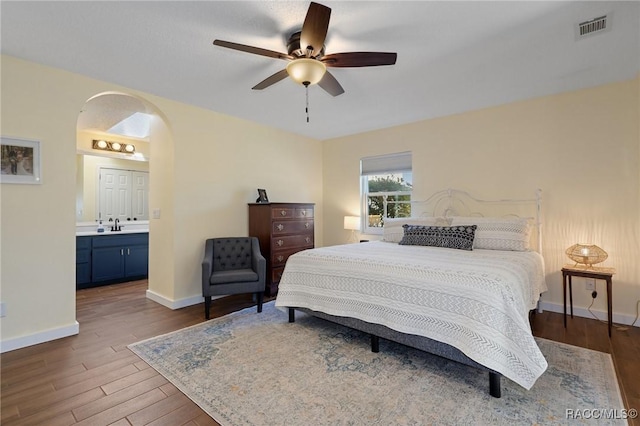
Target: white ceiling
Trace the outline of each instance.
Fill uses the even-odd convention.
[[[334,98],[315,85],[309,89],[310,123],[305,122],[305,90],[288,78],[262,91],[251,91],[251,87],[286,66],[285,61],[235,51],[211,45],[215,38],[287,53],[285,41],[289,34],[302,26],[309,2],[285,1],[272,2],[172,1],[37,2],[4,0],[0,3],[1,53],[29,60],[322,140],[450,114],[634,78],[640,70],[640,2],[581,2],[540,1],[524,2],[446,1],[400,2],[320,1],[332,10],[326,45],[326,54],[354,51],[398,52],[398,60],[395,66],[363,68],[331,68],[346,93]],[[575,24],[608,14],[612,30],[577,41]],[[105,113],[104,122],[111,122],[114,113]]]

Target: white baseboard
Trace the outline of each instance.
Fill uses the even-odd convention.
[[[599,319],[606,322],[608,318],[606,311],[603,311],[591,309],[591,312],[586,308],[576,307],[574,304],[574,316],[578,316],[580,317],[594,319],[594,316],[590,313],[592,312]],[[613,323],[624,325],[631,325],[636,318],[633,316],[614,313],[613,314]],[[550,302],[540,301],[540,307],[544,310],[562,314],[564,310],[563,305]],[[570,308],[567,304],[567,315],[570,316]],[[640,327],[640,319],[635,325],[636,327]]]
[[[3,353],[42,343],[78,334],[79,332],[79,324],[76,320],[72,325],[44,331],[30,335],[0,341],[0,353]]]
[[[173,310],[174,310],[194,305],[205,302],[203,296],[194,296],[182,299],[176,300],[172,300],[150,290],[146,290],[146,296],[147,298]],[[214,300],[224,296],[215,296],[211,298]]]

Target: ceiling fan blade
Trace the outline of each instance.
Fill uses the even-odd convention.
[[[213,43],[215,45],[231,49],[264,56],[279,59],[291,60],[294,59],[290,55],[266,49],[235,43],[216,39]]]
[[[256,85],[251,89],[255,90],[261,90],[266,88],[284,79],[288,76],[287,70],[284,69],[272,75]]]
[[[351,52],[347,53],[339,53],[326,55],[322,57],[321,61],[328,67],[364,67],[388,65],[393,65],[396,63],[397,53],[372,52]]]
[[[344,93],[344,90],[340,84],[331,73],[327,71],[322,78],[318,84],[319,86],[334,97]]]
[[[323,48],[325,39],[327,34],[330,17],[331,9],[323,5],[317,3],[311,2],[304,21],[300,37],[300,49],[309,57],[316,57]],[[307,49],[310,45],[313,51],[309,54]]]

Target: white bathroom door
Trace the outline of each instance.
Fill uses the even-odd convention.
[[[131,213],[132,175],[131,171],[107,168],[100,168],[99,185],[99,208],[100,216],[104,224],[108,224],[109,219],[115,220],[117,218],[121,221],[127,220]]]
[[[149,220],[148,211],[149,172],[139,171],[132,171],[132,197],[131,199],[132,215],[131,219],[142,220]]]

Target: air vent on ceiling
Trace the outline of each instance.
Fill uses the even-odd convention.
[[[598,33],[603,32],[609,29],[610,25],[607,15],[603,15],[605,16],[598,17],[591,20],[580,23],[577,26],[577,34],[579,38]]]

